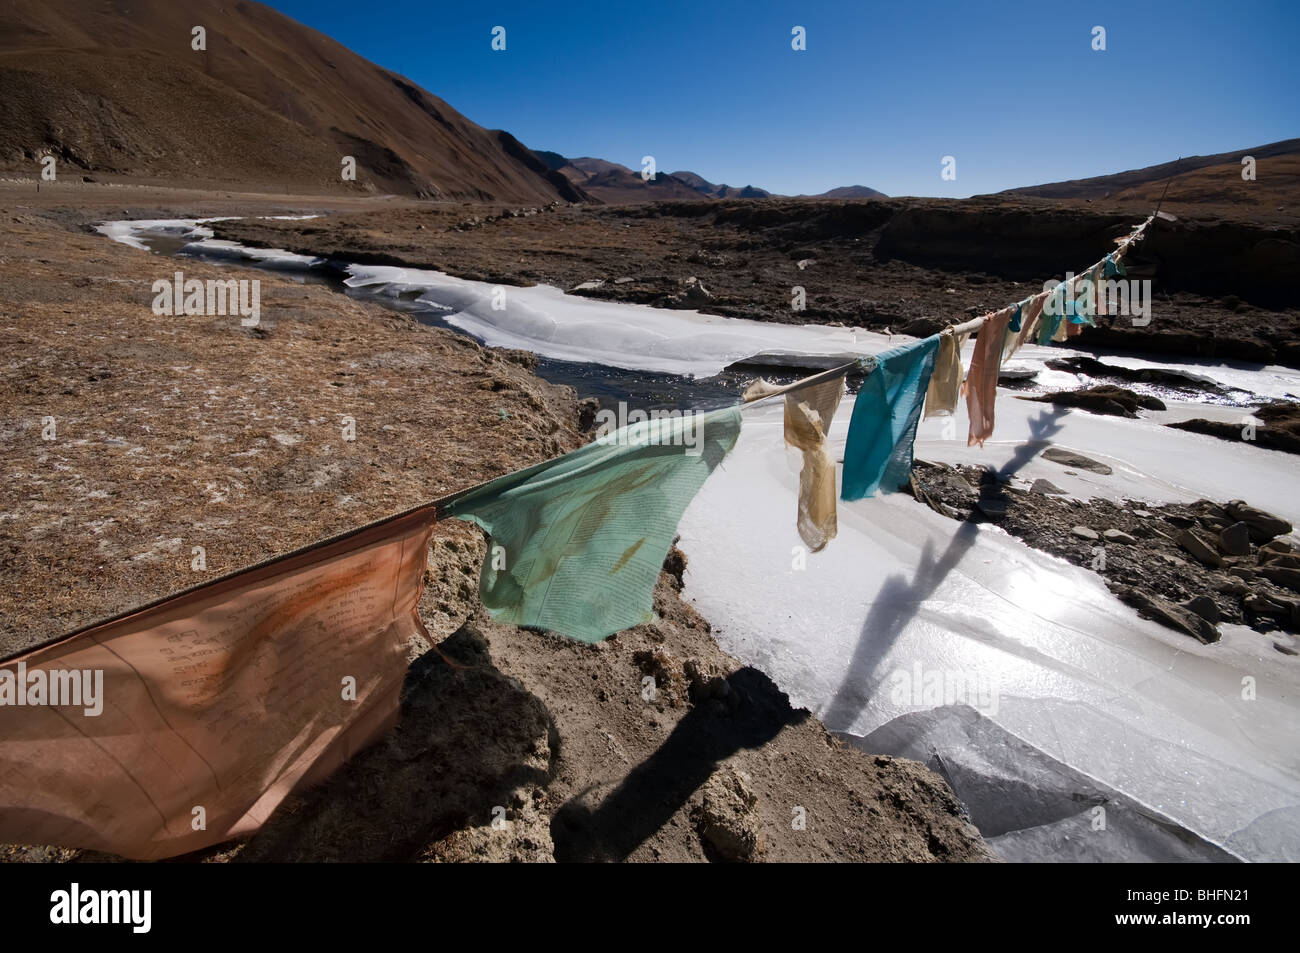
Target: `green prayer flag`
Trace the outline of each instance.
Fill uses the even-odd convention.
[[[481,571],[480,596],[492,616],[499,621],[549,630],[586,642],[596,642],[616,632],[653,619],[653,589],[683,513],[702,484],[736,442],[742,420],[738,405],[702,414],[690,412],[630,424],[562,457],[504,476],[465,493],[444,506],[445,515],[473,522],[490,534],[488,552]]]

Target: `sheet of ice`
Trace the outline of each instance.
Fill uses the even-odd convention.
[[[891,754],[922,762],[947,780],[994,851],[1008,860],[1069,862],[1130,861],[1138,858],[1162,862],[1230,862],[1237,859],[1230,851],[1211,844],[1156,811],[1075,770],[1021,740],[968,705],[956,704],[898,716],[864,738],[840,736],[871,754]],[[1267,849],[1255,854],[1272,856]]]
[[[1007,362],[1007,366],[1039,369],[1033,381],[1037,389],[1046,391],[1084,386],[1091,380],[1087,376],[1046,368],[1045,361],[1081,355],[1096,358],[1105,364],[1132,369],[1147,368],[1161,369],[1185,377],[1190,381],[1211,382],[1252,393],[1266,400],[1300,398],[1300,370],[1274,365],[1253,365],[1239,362],[1173,357],[1159,359],[1076,350],[1064,345],[1030,345],[1022,348]],[[968,368],[975,344],[969,341],[963,351],[963,365]]]
[[[782,406],[777,402],[749,409],[738,445],[697,497],[683,519],[681,546],[688,556],[686,594],[712,622],[725,650],[768,673],[798,704],[808,707],[832,729],[863,737],[900,716],[936,707],[933,699],[898,691],[900,677],[918,685],[933,672],[965,689],[968,704],[996,699],[982,710],[994,723],[1056,761],[1183,825],[1211,843],[1247,853],[1264,842],[1292,860],[1300,859],[1300,745],[1300,659],[1283,656],[1264,635],[1227,625],[1221,643],[1208,647],[1139,617],[1115,598],[1095,574],[1032,550],[993,526],[956,523],[901,495],[839,504],[839,536],[798,569],[795,506],[799,460],[782,442]],[[1094,417],[1011,399],[1004,393],[998,403],[998,431],[982,453],[936,435],[938,420],[924,422],[918,458],[976,459],[1030,478],[1036,471],[1065,486],[1064,468],[1035,458],[1047,438],[1115,466],[1112,478],[1079,471],[1075,490],[1100,495],[1157,498],[1236,495],[1295,518],[1293,457],[1252,448],[1234,448],[1232,457],[1198,437],[1131,420]],[[851,408],[846,400],[831,431],[834,452],[841,454]],[[1243,700],[1243,678],[1255,679],[1256,700]],[[1242,466],[1222,464],[1244,451]]]
[[[573,296],[551,286],[515,287],[493,286],[426,270],[385,266],[351,265],[346,285],[355,288],[372,287],[379,293],[391,295],[418,293],[420,300],[454,312],[444,316],[446,321],[491,346],[528,349],[547,358],[602,364],[617,368],[709,377],[738,360],[768,351],[798,355],[871,354],[911,339],[850,329],[818,326],[791,326],[701,314],[692,310],[667,310]]]
[[[1105,416],[1016,398],[1014,393],[1000,388],[996,408],[996,429],[983,448],[966,446],[968,422],[963,403],[949,425],[942,417],[925,420],[919,425],[915,454],[918,459],[994,467],[1030,482],[1043,477],[1078,499],[1099,498],[1178,502],[1207,498],[1218,500],[1242,499],[1283,516],[1300,527],[1300,496],[1294,490],[1300,479],[1300,458],[1242,441],[1230,443],[1216,437],[1177,430],[1163,425],[1197,416],[1236,423],[1244,420],[1243,410],[1210,405],[1170,402],[1164,412],[1143,412],[1139,419]],[[1110,475],[1059,465],[1041,457],[1041,451],[1051,444],[1077,452],[1113,468]],[[847,431],[847,416],[840,430],[841,442]]]
[[[142,250],[149,250],[145,240],[150,236],[165,236],[198,239],[212,238],[213,231],[205,227],[202,223],[227,219],[219,218],[207,219],[171,219],[106,221],[95,226],[96,231],[117,242]]]
[[[1300,370],[1274,365],[1254,365],[1241,362],[1185,359],[1174,362],[1165,362],[1132,356],[1116,355],[1094,355],[1106,363],[1131,368],[1157,367],[1180,372],[1193,379],[1210,380],[1225,386],[1239,388],[1271,399],[1300,398]]]
[[[244,261],[277,270],[306,270],[322,264],[326,259],[278,249],[249,247],[232,241],[205,238],[190,242],[183,247],[182,252],[232,261]]]

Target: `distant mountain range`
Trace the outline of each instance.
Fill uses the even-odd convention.
[[[567,158],[556,152],[534,150],[536,154],[548,168],[562,175],[575,186],[602,202],[619,204],[671,199],[733,199],[783,197],[751,185],[740,187],[714,183],[693,172],[681,171],[656,174],[651,180],[643,180],[641,173],[620,164],[592,157]],[[834,189],[816,196],[797,196],[823,198],[861,198],[886,197],[884,193],[863,186],[853,185]]]
[[[1294,204],[1300,193],[1300,137],[1220,154],[1187,157],[1139,169],[1082,179],[1011,189],[997,194],[1057,199],[1102,200],[1119,203],[1134,201],[1150,204],[1160,200],[1168,183],[1167,203],[1217,204],[1275,206],[1280,202]],[[1242,179],[1243,159],[1248,156],[1255,159],[1255,176],[1253,180]]]

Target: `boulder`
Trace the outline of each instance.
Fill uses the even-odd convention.
[[[1221,530],[1218,534],[1217,539],[1218,547],[1223,554],[1233,556],[1247,556],[1251,553],[1249,526],[1245,522],[1239,521]]]
[[[1278,585],[1296,592],[1300,592],[1300,569],[1280,567],[1270,564],[1259,568],[1258,574]]]
[[[1250,615],[1257,616],[1263,616],[1286,619],[1292,614],[1290,605],[1281,600],[1274,599],[1264,592],[1251,592],[1242,599],[1243,606]]]
[[[928,337],[939,332],[946,326],[946,322],[937,318],[925,317],[916,317],[896,326],[897,332],[903,334],[920,338]]]
[[[1209,596],[1199,595],[1184,603],[1183,607],[1193,612],[1213,625],[1217,625],[1221,619],[1221,613],[1216,603]]]
[[[1105,530],[1102,534],[1103,538],[1108,542],[1126,545],[1132,545],[1137,542],[1136,538],[1120,530],[1113,528]]]
[[[1038,397],[1026,397],[1021,399],[1052,403],[1059,406],[1077,407],[1094,413],[1135,418],[1138,407],[1155,410],[1166,410],[1164,403],[1155,397],[1137,394],[1125,388],[1104,384],[1077,390],[1052,392]]]
[[[1122,600],[1139,611],[1145,617],[1150,618],[1178,631],[1191,636],[1206,645],[1219,641],[1220,634],[1216,626],[1195,612],[1183,606],[1179,606],[1130,586],[1120,591],[1119,595]]]
[[[1248,525],[1252,541],[1258,544],[1268,542],[1279,536],[1286,535],[1293,530],[1292,524],[1281,518],[1249,505],[1238,499],[1228,503],[1225,508],[1229,516],[1236,520],[1243,521]]]
[[[1091,541],[1095,541],[1099,539],[1099,535],[1096,531],[1081,525],[1073,527],[1071,531],[1074,535],[1080,538]]]
[[[1202,537],[1190,529],[1185,529],[1177,535],[1175,541],[1184,550],[1204,564],[1217,569],[1222,566],[1223,560],[1213,547]]]

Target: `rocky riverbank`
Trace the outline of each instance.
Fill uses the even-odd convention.
[[[1217,642],[1221,622],[1250,625],[1275,650],[1293,656],[1300,648],[1300,552],[1282,536],[1292,533],[1292,524],[1241,501],[1154,504],[1128,500],[1070,499],[1047,478],[1028,482],[1002,476],[990,469],[917,461],[912,491],[918,499],[955,520],[993,523],[1034,548],[1097,572],[1113,592],[1146,616],[1202,642]],[[1104,463],[1051,447],[1042,454],[1065,468],[1110,471]]]
[[[959,201],[931,199],[683,201],[619,207],[436,205],[343,215],[315,221],[245,221],[216,223],[218,238],[352,261],[434,268],[460,277],[509,284],[548,283],[580,295],[788,323],[832,323],[920,335],[1003,306],[1098,260],[1152,209],[1015,198],[981,197]],[[1300,234],[1289,217],[1261,223],[1235,220],[1230,209],[1188,209],[1176,222],[1158,220],[1128,263],[1131,278],[1152,281],[1149,323],[1103,318],[1070,345],[1300,366],[1300,317],[1284,277],[1300,266]]]

